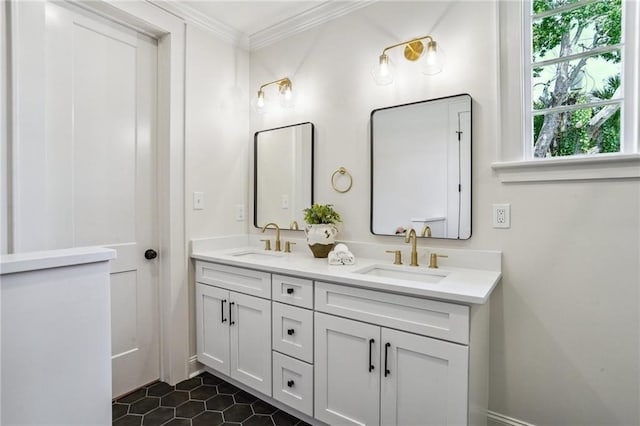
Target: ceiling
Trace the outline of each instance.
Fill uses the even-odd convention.
[[[231,1],[199,0],[194,1],[189,0],[180,2],[191,8],[196,10],[209,17],[227,24],[241,33],[250,36],[272,26],[280,23],[327,2],[328,1],[247,1],[241,0]]]

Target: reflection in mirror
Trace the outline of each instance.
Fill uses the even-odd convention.
[[[268,223],[273,222],[283,229],[303,229],[304,221],[303,209],[310,207],[313,202],[313,163],[314,127],[312,123],[307,122],[294,125],[256,132],[254,139],[254,226],[261,227]]]
[[[471,97],[466,94],[373,110],[371,117],[372,192],[371,197],[371,230],[374,235],[403,235],[410,228],[414,228],[419,236],[452,239],[468,239],[471,235]]]

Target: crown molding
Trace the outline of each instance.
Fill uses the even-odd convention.
[[[184,20],[189,23],[195,24],[213,33],[224,40],[248,50],[249,48],[249,36],[222,21],[207,15],[177,0],[146,0],[160,8]]]
[[[317,6],[249,36],[249,46],[250,50],[257,50],[284,39],[350,13],[354,11],[370,5],[378,0],[337,1],[331,0],[320,4]]]

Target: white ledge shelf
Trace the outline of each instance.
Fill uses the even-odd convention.
[[[99,247],[79,247],[75,248],[21,253],[4,255],[0,256],[0,275],[54,268],[98,262],[108,261],[116,258],[116,250]]]
[[[595,156],[588,156],[561,158],[500,162],[494,162],[491,166],[502,183],[534,182],[580,180],[596,180],[640,178],[640,154],[602,154]]]

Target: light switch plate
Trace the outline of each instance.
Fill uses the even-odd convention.
[[[194,192],[193,195],[193,209],[196,210],[203,210],[204,208],[204,193],[202,192]]]

